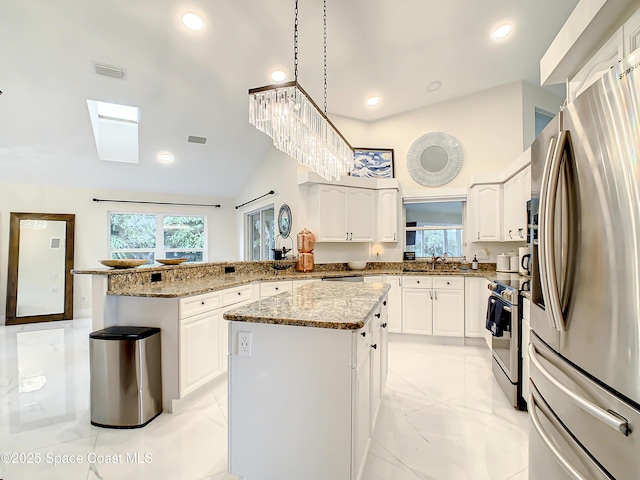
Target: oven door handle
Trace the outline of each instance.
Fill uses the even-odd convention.
[[[622,417],[604,409],[568,389],[546,369],[544,367],[538,358],[539,354],[533,343],[529,343],[529,356],[530,360],[545,378],[557,388],[562,393],[577,406],[597,419],[620,433],[626,436],[630,434],[628,421]]]
[[[511,313],[512,311],[511,307],[504,305],[502,309],[508,312]],[[496,303],[494,302],[499,301],[498,299],[499,297],[492,296],[490,299],[491,303]],[[503,302],[501,303],[505,303],[507,302]]]

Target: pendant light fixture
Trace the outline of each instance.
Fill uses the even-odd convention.
[[[341,174],[350,172],[353,166],[354,152],[350,144],[327,117],[327,45],[326,0],[323,8],[324,32],[323,38],[324,56],[324,113],[298,83],[298,0],[295,0],[294,45],[294,80],[276,85],[269,85],[249,90],[249,121],[258,129],[271,137],[275,147],[294,158],[328,180],[338,180]]]

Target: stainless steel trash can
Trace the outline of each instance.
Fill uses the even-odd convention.
[[[160,337],[160,328],[145,327],[114,326],[90,333],[90,384],[91,424],[102,427],[119,428],[136,428],[143,427],[162,412],[161,356]]]

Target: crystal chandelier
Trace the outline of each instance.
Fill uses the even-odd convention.
[[[350,172],[353,166],[354,156],[353,148],[327,117],[326,32],[326,0],[324,2],[324,113],[298,83],[298,0],[295,0],[294,46],[294,59],[295,81],[249,89],[249,121],[259,130],[272,137],[274,146],[316,172],[327,180],[338,180],[341,174]]]

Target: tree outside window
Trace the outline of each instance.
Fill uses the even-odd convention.
[[[201,262],[206,260],[206,222],[204,216],[188,216],[120,213],[110,213],[110,249],[111,257],[115,259],[146,259],[152,264],[156,258],[186,258],[190,262]]]
[[[275,232],[274,209],[273,205],[251,212],[246,214],[247,246],[247,259],[251,261],[273,259],[273,254],[272,249],[275,249]]]
[[[447,255],[454,257],[462,257],[462,240],[463,236],[462,215],[462,201],[457,201],[413,203],[405,205],[406,219],[406,251],[414,251],[417,258]]]

